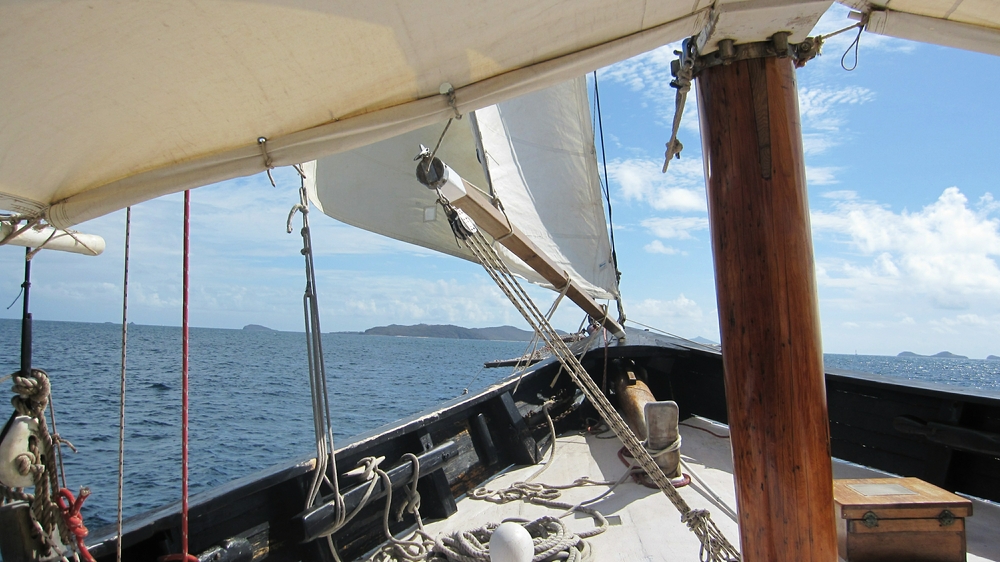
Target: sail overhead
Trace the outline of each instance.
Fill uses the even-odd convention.
[[[585,79],[581,78],[481,110],[473,116],[451,122],[436,155],[468,181],[487,192],[491,187],[486,172],[511,224],[517,227],[586,292],[595,298],[615,298],[618,293],[601,196],[600,180],[597,171]],[[446,124],[439,123],[385,141],[321,159],[316,166],[315,183],[309,182],[310,198],[324,213],[345,223],[434,250],[472,260],[473,256],[457,243],[447,221],[436,202],[437,194],[416,182],[414,157],[421,144],[434,148]],[[499,244],[494,245],[514,272],[539,285],[547,285],[541,277]],[[477,121],[485,154],[478,152],[474,128]]]
[[[604,211],[585,79],[581,78],[479,110],[476,115],[493,191],[509,217],[536,245],[575,279],[585,281],[588,292],[597,299],[617,296],[617,273],[613,264]]]
[[[154,197],[263,171],[267,167],[295,164],[385,139],[441,121],[457,110],[464,113],[555,84],[704,30],[713,7],[712,0],[507,0],[503,2],[421,2],[418,7],[400,0],[357,2],[306,0],[162,0],[152,4],[130,0],[35,2],[0,0],[0,195],[0,209],[47,217],[54,226],[66,227]],[[793,8],[790,20],[771,23],[793,31],[792,41],[803,39],[830,1],[777,0]],[[748,0],[739,5],[762,4],[772,16],[776,0]],[[802,5],[813,6],[814,17],[802,17]],[[454,87],[454,97],[440,94],[445,83]]]
[[[839,0],[844,4],[870,15],[865,30],[879,34],[1000,56],[1000,3],[987,0],[890,0]]]
[[[0,210],[46,216],[54,226],[63,228],[159,196],[359,147],[438,122],[457,111],[464,113],[540,89],[701,32],[711,32],[706,44],[710,51],[719,38],[759,42],[777,31],[789,31],[792,43],[805,38],[832,0],[507,0],[503,2],[421,2],[418,8],[405,1],[336,2],[313,0],[162,0],[152,4],[127,0],[35,2],[0,0]],[[874,9],[869,31],[999,54],[1000,16],[995,2],[984,0],[841,0],[859,9]],[[454,96],[441,95],[443,84],[454,86]]]

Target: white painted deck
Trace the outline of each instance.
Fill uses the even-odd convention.
[[[619,516],[622,524],[610,526],[606,532],[590,539],[597,561],[698,561],[699,543],[681,522],[670,501],[658,491],[643,487],[628,480],[606,498],[592,505],[606,516]],[[626,469],[616,456],[621,443],[616,439],[599,439],[593,436],[569,435],[558,438],[554,464],[535,480],[549,484],[567,484],[584,475],[596,480],[617,480]],[[682,455],[684,460],[731,508],[736,505],[729,440],[715,437],[704,431],[682,425],[680,431],[683,437]],[[560,515],[559,511],[521,502],[498,505],[465,497],[458,502],[459,512],[451,518],[427,525],[431,534],[473,528],[512,517],[534,519],[544,515]],[[968,560],[974,562],[985,560],[1000,561],[1000,505],[974,500],[974,516],[967,520]],[[681,494],[693,508],[707,508],[722,531],[737,547],[739,538],[736,524],[698,492],[698,484],[680,488]],[[886,476],[881,472],[837,461],[834,465],[834,478],[861,478]],[[540,467],[533,466],[509,471],[489,482],[486,488],[495,490],[531,476]],[[592,498],[605,491],[607,487],[585,487],[565,491],[561,500],[574,503]],[[570,529],[578,532],[593,528],[592,518],[579,516],[562,519]],[[704,428],[721,435],[728,435],[727,427],[693,417],[683,423]]]

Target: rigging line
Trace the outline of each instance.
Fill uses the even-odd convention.
[[[128,301],[128,293],[130,246],[131,205],[126,210],[126,216],[124,252],[123,294],[122,315],[122,332],[120,390],[119,431],[118,487],[117,494],[117,520],[116,561],[121,562],[122,556],[123,506],[124,471],[125,408],[126,402],[126,369],[127,347]]]
[[[29,252],[26,259],[30,260],[50,242],[53,240],[58,232],[58,229],[53,228],[53,230],[46,240],[36,247]]]
[[[621,273],[618,268],[612,213],[612,207],[610,197],[610,182],[608,176],[605,143],[603,133],[603,124],[599,94],[599,89],[597,71],[593,71],[595,90],[595,102],[597,113],[597,122],[600,135],[602,157],[604,173],[603,184],[604,182],[604,193],[608,208],[608,212],[609,230],[612,254],[612,259],[616,275],[616,282],[620,281]]]
[[[189,518],[188,507],[188,450],[189,430],[188,421],[189,399],[189,293],[190,285],[189,268],[190,246],[190,190],[185,190],[184,197],[182,289],[182,415],[182,503],[181,534],[182,560],[186,562],[189,556],[188,527]]]
[[[76,449],[72,444],[64,440],[59,436],[56,424],[56,420],[54,410],[54,399],[50,393],[48,408],[52,425],[53,446],[54,446],[58,463],[58,471],[60,480],[63,488],[68,488],[66,481],[63,459],[61,448],[64,442],[76,453]]]
[[[462,238],[490,275],[532,327],[553,347],[554,352],[576,383],[619,437],[633,456],[681,514],[681,519],[698,538],[702,544],[701,554],[703,560],[719,561],[723,560],[740,561],[740,555],[723,535],[706,510],[692,510],[652,458],[583,367],[550,326],[524,290],[485,240],[481,233],[474,229]]]
[[[858,30],[856,37],[842,56],[841,61],[841,65],[844,70],[849,72],[854,70],[857,68],[859,61],[859,52],[860,38],[864,30],[864,23],[857,24]],[[848,54],[854,49],[854,64],[849,68],[847,67],[845,61]]]
[[[9,234],[0,240],[0,245],[4,245],[10,240],[22,234],[31,228],[37,225],[42,221],[42,217],[41,216],[30,219],[22,228],[15,228],[17,223],[12,223],[12,229]]]
[[[672,337],[704,347],[712,347],[711,345],[703,344],[667,331],[634,320],[629,317],[628,322],[648,329],[660,334]]]
[[[527,373],[527,369],[532,365],[531,361],[534,357],[539,339],[538,333],[536,332],[529,343],[529,347],[536,346],[531,351],[529,356],[526,348],[526,353],[520,358],[524,360],[523,368],[519,359],[512,372],[518,372],[520,369],[520,376],[511,394],[516,393],[522,380]],[[567,280],[556,299],[555,299],[546,315],[546,320],[551,320],[558,306],[570,288],[572,281],[568,273],[564,272]],[[560,374],[557,372],[556,380]],[[584,327],[581,325],[579,332]],[[586,316],[584,321],[586,323]]]
[[[301,231],[304,246],[301,252],[305,260],[306,286],[303,301],[310,383],[317,454],[316,467],[307,498],[307,508],[314,505],[324,482],[331,487],[334,495],[334,523],[330,533],[334,532],[345,524],[353,514],[347,515],[343,497],[340,493],[335,453],[334,437],[322,346],[322,336],[317,295],[314,258],[308,216],[308,196],[305,184],[306,177],[301,169],[296,168],[300,176],[299,203],[290,212],[287,225],[290,233],[292,217],[296,211],[301,211],[303,224]],[[334,559],[338,559],[335,546],[328,534],[327,543]]]
[[[430,156],[427,160],[426,171],[430,172],[430,167],[437,152],[440,147],[445,136],[454,118],[449,118]]]
[[[23,293],[24,289],[22,285],[20,290],[18,294],[8,307],[5,308],[9,311],[17,302],[20,298]]]

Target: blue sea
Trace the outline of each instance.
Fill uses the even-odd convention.
[[[194,328],[190,330],[190,489],[192,494],[286,461],[304,457],[315,452],[304,333]],[[509,373],[509,369],[481,369],[484,361],[521,355],[527,343],[372,336],[346,333],[322,336],[337,442],[459,396],[468,385],[473,393]],[[85,524],[92,530],[115,521],[117,506],[121,325],[34,321],[33,366],[49,373],[58,432],[80,451],[63,453],[70,489],[88,486],[93,490],[84,507]],[[124,513],[126,517],[180,499],[181,328],[174,327],[130,325],[128,334]],[[19,369],[20,321],[0,319],[0,378]],[[9,381],[1,385],[0,425],[10,416]]]
[[[193,328],[190,333],[190,431],[191,493],[202,491],[275,464],[312,454],[314,444],[303,333]],[[472,393],[509,373],[509,369],[481,369],[484,361],[523,354],[526,343],[389,337],[346,334],[324,334],[323,339],[337,441],[344,444],[346,438],[410,415],[457,396],[469,385]],[[58,432],[80,450],[64,453],[70,488],[88,485],[93,493],[85,505],[84,517],[91,530],[114,522],[116,514],[121,325],[35,321],[33,366],[48,371],[53,385],[53,400]],[[128,517],[180,498],[180,408],[181,330],[175,327],[133,325],[129,327],[124,513]],[[843,355],[826,355],[826,366],[1000,392],[1000,361]],[[19,369],[20,322],[0,319],[0,377]],[[0,401],[0,416],[8,417],[7,397]],[[9,383],[0,385],[6,395]]]

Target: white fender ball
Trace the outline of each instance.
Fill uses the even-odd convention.
[[[490,562],[530,562],[534,555],[534,547],[532,539],[528,531],[520,524],[513,522],[504,522],[492,533],[489,543]]]

